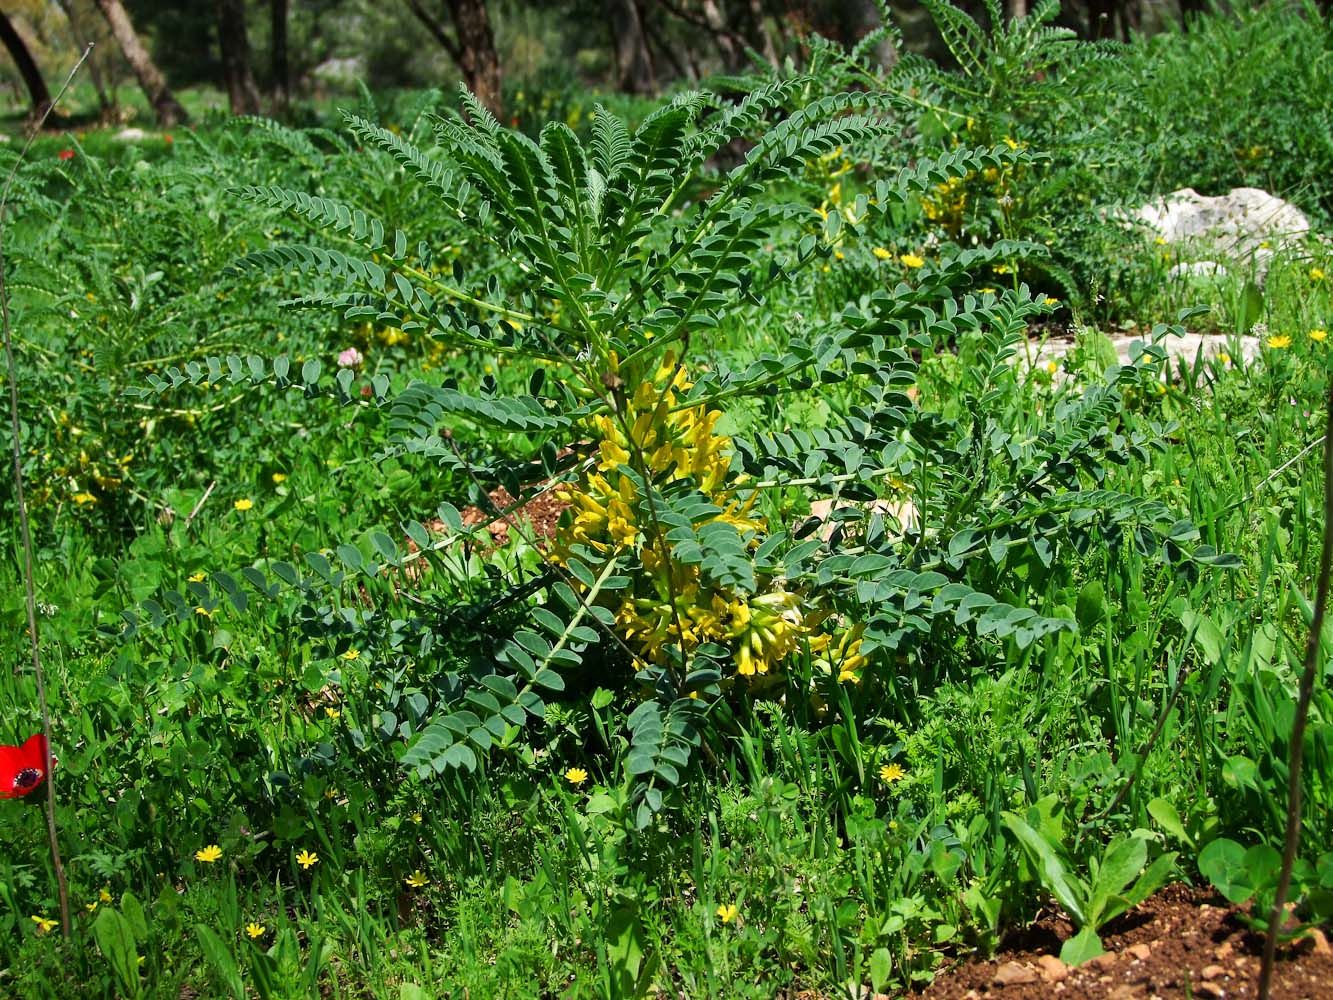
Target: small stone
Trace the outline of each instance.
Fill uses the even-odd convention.
[[[1231,941],[1227,940],[1215,950],[1215,956],[1219,961],[1223,961],[1231,956],[1234,950]]]
[[[1037,972],[1030,967],[1016,962],[1012,961],[1004,964],[997,970],[993,978],[994,984],[1001,986],[1022,985],[1034,983],[1038,980]]]
[[[1138,995],[1133,987],[1127,984],[1123,984],[1114,988],[1107,996],[1107,1000],[1134,1000]]]
[[[1151,955],[1151,946],[1145,943],[1140,943],[1132,945],[1126,949],[1128,954],[1138,961],[1147,961]]]
[[[1315,927],[1309,930],[1309,935],[1313,943],[1313,950],[1315,954],[1322,955],[1328,955],[1333,954],[1333,948],[1330,947],[1330,943],[1327,936],[1321,928]]]
[[[1108,970],[1114,967],[1116,963],[1116,956],[1112,953],[1107,953],[1091,959],[1086,963],[1090,968],[1098,970]]]
[[[1198,984],[1195,989],[1197,995],[1210,997],[1216,1000],[1223,1000],[1226,995],[1225,989],[1219,984],[1212,982],[1205,981]]]
[[[1069,966],[1056,956],[1052,955],[1041,955],[1037,961],[1041,977],[1046,983],[1059,983],[1069,975]]]
[[[1215,965],[1204,966],[1199,975],[1205,980],[1211,980],[1219,978],[1227,973],[1223,966]]]

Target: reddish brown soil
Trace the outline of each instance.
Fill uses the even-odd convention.
[[[1062,914],[1052,914],[1016,936],[992,960],[972,959],[940,974],[929,988],[916,996],[923,1000],[1041,1000],[1056,997],[1066,1000],[1219,1000],[1256,997],[1264,938],[1250,931],[1232,905],[1208,892],[1175,884],[1106,927],[1102,936],[1107,955],[1075,968],[1062,965],[1055,956],[1074,929]],[[1317,930],[1303,940],[1280,949],[1271,997],[1275,1000],[1333,1000],[1333,953],[1324,934]]]
[[[509,539],[510,530],[515,530],[544,549],[543,542],[554,537],[561,513],[570,505],[557,499],[551,491],[536,496],[508,517],[494,519],[473,505],[461,511],[464,526],[473,527],[484,524],[495,546],[503,546]],[[501,487],[488,495],[497,510],[505,510],[514,503],[514,498]],[[426,526],[434,534],[445,530],[443,523],[437,522]]]

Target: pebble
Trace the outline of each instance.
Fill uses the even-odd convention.
[[[1205,966],[1200,972],[1200,976],[1205,980],[1210,980],[1218,978],[1226,974],[1226,970],[1222,967],[1218,965]]]
[[[1037,961],[1040,971],[1041,978],[1048,983],[1059,983],[1069,975],[1069,966],[1056,956],[1052,955],[1041,955]]]
[[[1130,946],[1127,950],[1128,954],[1139,961],[1147,961],[1151,955],[1151,947],[1145,943],[1139,943]]]
[[[1195,988],[1197,995],[1211,997],[1215,1000],[1222,1000],[1226,997],[1226,992],[1224,988],[1216,983],[1205,981],[1198,984]]]
[[[1116,962],[1116,956],[1112,953],[1107,953],[1089,960],[1087,964],[1090,968],[1101,970],[1107,970],[1113,968]]]
[[[1313,942],[1313,949],[1315,954],[1324,955],[1328,955],[1333,954],[1333,948],[1330,947],[1330,943],[1327,936],[1321,928],[1315,927],[1309,930],[1309,935]]]
[[[1011,960],[998,968],[992,981],[997,985],[1004,986],[1032,984],[1038,980],[1037,972],[1030,967]]]

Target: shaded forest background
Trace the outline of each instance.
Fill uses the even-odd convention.
[[[813,32],[850,44],[880,24],[880,9],[871,0],[291,0],[4,0],[0,30],[9,58],[0,61],[0,96],[12,114],[28,114],[45,106],[88,41],[96,44],[86,74],[96,106],[57,110],[109,122],[134,121],[141,91],[159,124],[174,125],[190,118],[172,91],[200,89],[199,110],[275,114],[298,119],[322,99],[354,90],[361,80],[374,91],[467,83],[497,114],[516,115],[529,93],[578,88],[653,95],[678,83],[743,72],[756,61],[802,60],[801,37]],[[1058,22],[1088,38],[1122,37],[1188,26],[1191,16],[1215,5],[1203,0],[1065,0]],[[941,58],[946,52],[922,3],[897,0],[890,5],[907,50]],[[1030,0],[1001,0],[1006,18],[1026,14]],[[984,19],[985,3],[972,0],[962,4]],[[900,54],[887,45],[879,55],[886,65]]]

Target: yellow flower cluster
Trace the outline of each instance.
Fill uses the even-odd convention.
[[[969,173],[966,177],[954,177],[943,183],[935,185],[931,192],[922,197],[922,211],[927,219],[949,233],[956,236],[962,231],[968,200],[967,184],[973,175]]]
[[[744,595],[705,577],[699,566],[673,559],[673,549],[641,494],[635,474],[649,478],[658,488],[687,481],[716,507],[718,512],[693,526],[698,530],[708,523],[727,522],[756,546],[768,528],[764,519],[753,511],[753,497],[741,499],[730,476],[731,440],[715,431],[720,411],[680,404],[690,385],[684,371],[669,355],[652,377],[638,385],[619,413],[594,417],[590,423],[597,442],[596,469],[556,495],[570,505],[557,532],[552,557],[559,565],[569,561],[576,546],[606,560],[621,558],[635,580],[632,586],[618,593],[613,606],[618,633],[636,653],[652,663],[662,663],[673,646],[688,654],[705,642],[723,645],[732,651],[738,675],[764,674],[789,655],[810,630],[811,620],[799,597],[773,582],[765,592]]]

